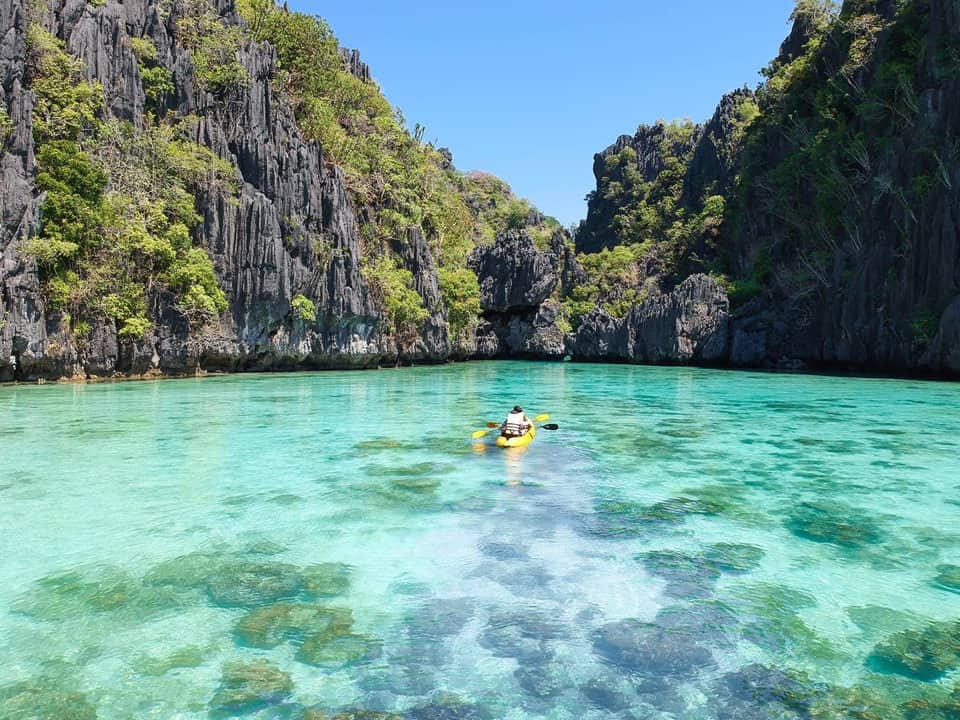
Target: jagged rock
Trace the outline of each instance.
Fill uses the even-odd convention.
[[[745,88],[726,94],[721,100],[713,116],[704,126],[700,134],[684,180],[681,202],[688,207],[693,207],[708,194],[726,194],[731,180],[736,171],[737,150],[733,145],[742,123],[738,113],[743,103],[754,98],[754,92]]]
[[[401,354],[405,360],[420,362],[428,360],[436,362],[446,359],[451,351],[449,339],[446,313],[441,296],[437,266],[425,238],[419,229],[413,228],[407,232],[406,242],[398,244],[394,247],[404,267],[413,274],[414,288],[420,295],[430,315],[420,330],[415,346]]]
[[[510,231],[500,235],[494,245],[477,248],[470,257],[469,266],[477,273],[481,289],[481,305],[485,312],[477,330],[476,356],[481,358],[516,357],[559,359],[565,355],[564,336],[557,324],[560,311],[559,303],[550,299],[567,267],[566,260],[573,257],[560,236],[553,239],[550,252],[538,252],[528,233]]]
[[[554,259],[549,253],[539,253],[527,231],[509,231],[499,235],[494,245],[476,248],[469,258],[469,265],[477,274],[481,290],[481,306],[483,310],[501,313],[534,309],[551,296],[558,282]]]
[[[649,299],[631,309],[626,317],[618,319],[599,309],[588,315],[575,334],[569,337],[568,348],[574,359],[592,361],[612,360],[649,364],[670,364],[687,363],[720,364],[726,360],[728,351],[729,302],[723,289],[708,275],[694,275],[687,279],[672,293]]]
[[[369,66],[361,61],[361,56],[359,51],[355,49],[340,48],[340,54],[344,62],[344,66],[347,71],[362,81],[368,83],[372,81],[371,72]]]
[[[629,146],[637,153],[636,168],[644,183],[652,183],[665,168],[664,144],[667,139],[667,127],[661,121],[651,126],[641,125],[633,136],[621,135],[614,144],[594,156],[593,172],[599,188],[608,177],[609,171],[606,162],[609,157],[620,153]],[[620,243],[612,229],[613,219],[621,208],[617,203],[609,201],[599,193],[593,193],[589,198],[587,216],[576,233],[576,250],[582,252],[593,253]],[[702,128],[697,128],[689,142],[685,141],[678,145],[675,140],[671,150],[677,156],[683,156],[695,146]],[[608,179],[619,182],[619,175]]]
[[[208,191],[197,196],[204,217],[199,239],[214,261],[216,275],[228,298],[229,310],[217,323],[192,327],[169,294],[155,293],[147,297],[152,329],[139,342],[119,341],[113,320],[94,321],[82,344],[43,303],[36,263],[22,252],[21,243],[36,231],[42,197],[35,197],[31,94],[23,89],[26,17],[25,0],[0,0],[0,73],[3,101],[15,126],[0,155],[0,175],[4,189],[0,211],[0,380],[124,374],[185,373],[199,368],[224,370],[313,367],[370,367],[397,356],[397,347],[385,333],[382,314],[360,269],[361,247],[357,219],[340,170],[326,161],[318,144],[303,140],[287,102],[275,93],[276,57],[269,45],[247,44],[238,54],[250,80],[225,103],[196,89],[190,53],[177,43],[157,1],[88,3],[78,0],[58,0],[43,21],[83,61],[85,75],[104,86],[106,116],[141,124],[144,116],[144,96],[131,37],[142,37],[157,46],[159,63],[171,72],[175,88],[167,99],[167,110],[197,117],[192,138],[235,167],[240,186],[238,198]],[[414,238],[408,264],[431,312],[420,342],[408,353],[412,361],[441,361],[450,352],[445,317],[437,288],[436,269],[425,242]],[[316,322],[302,322],[291,311],[291,299],[302,293],[318,310]],[[368,82],[369,70],[356,52],[344,52],[345,68]],[[221,2],[218,9],[223,22],[241,23],[231,3]]]
[[[34,143],[32,129],[34,95],[22,88],[26,43],[27,13],[22,0],[0,0],[0,99],[12,122],[12,129],[0,148],[0,249],[0,381],[28,376],[45,355],[46,327],[36,262],[20,253],[20,244],[33,233],[38,224],[40,201],[34,197],[32,180],[35,173]]]

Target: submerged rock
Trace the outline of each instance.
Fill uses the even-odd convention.
[[[240,644],[250,647],[269,649],[277,646],[286,641],[302,641],[306,638],[316,636],[328,638],[349,634],[353,623],[352,614],[349,610],[315,605],[294,603],[281,603],[254,610],[241,618],[235,626],[234,633]]]
[[[210,713],[212,717],[219,718],[233,717],[239,714],[247,714],[266,707],[283,703],[293,692],[293,682],[289,674],[281,671],[268,661],[261,660],[251,663],[231,663],[224,667],[220,686],[210,702]]]
[[[428,639],[437,639],[459,633],[473,616],[475,611],[474,602],[468,598],[439,598],[429,600],[412,612],[406,620],[407,631],[411,638]]]
[[[908,627],[921,627],[930,621],[916,614],[881,606],[869,605],[870,606],[847,607],[846,611],[852,622],[867,636],[886,636],[895,631],[899,631]]]
[[[799,679],[784,671],[757,664],[752,664],[723,676],[715,694],[720,703],[716,714],[720,720],[766,720],[775,718],[779,720],[797,720],[810,717],[809,712],[821,689]],[[823,716],[817,715],[818,720]]]
[[[944,564],[937,567],[938,573],[934,581],[936,586],[940,588],[951,592],[960,593],[960,566],[948,564]]]
[[[267,603],[296,598],[304,588],[304,580],[297,567],[289,564],[272,562],[240,562],[220,567],[207,581],[207,594],[213,604],[223,607],[254,607]]]
[[[184,599],[171,589],[145,585],[135,578],[112,568],[88,568],[81,570],[74,570],[45,577],[37,581],[32,589],[16,600],[13,605],[14,610],[44,621],[57,621],[94,614],[108,614],[113,617],[132,619],[141,619],[159,612],[182,606]]]
[[[678,598],[700,598],[710,596],[721,573],[711,562],[704,557],[671,550],[658,550],[640,554],[636,559],[642,562],[648,572],[666,581],[665,594]]]
[[[701,669],[713,664],[713,656],[709,650],[701,646],[691,637],[685,633],[660,627],[655,624],[645,623],[632,618],[606,624],[593,633],[593,648],[600,656],[627,671],[643,675],[654,675],[676,677],[691,676]]]
[[[307,593],[312,596],[323,597],[342,595],[348,591],[350,584],[350,577],[351,570],[350,566],[340,563],[323,563],[306,567],[303,572],[304,587]]]
[[[621,690],[615,682],[598,679],[592,679],[579,687],[580,692],[592,707],[610,712],[616,712],[627,709],[632,704],[627,694]]]
[[[832,662],[842,660],[843,654],[837,651],[830,641],[820,636],[804,622],[798,613],[803,609],[818,604],[814,597],[794,587],[767,583],[756,583],[748,585],[739,585],[734,588],[734,608],[743,623],[742,638],[783,657],[812,658]]]
[[[330,636],[324,633],[307,636],[296,653],[296,659],[305,664],[322,667],[347,665],[375,659],[381,655],[381,646],[379,641],[372,637],[365,635],[351,633]]]
[[[960,621],[932,623],[920,630],[912,629],[902,631],[875,646],[867,661],[868,667],[877,671],[895,673],[923,681],[932,681],[941,678],[948,672],[960,667]]]
[[[561,665],[553,663],[547,663],[540,665],[532,665],[528,666],[522,665],[514,671],[514,676],[523,692],[535,698],[549,698],[557,695],[571,685]]]
[[[451,698],[413,708],[407,712],[406,717],[410,720],[493,720],[494,716],[489,710],[482,705],[466,702],[455,698]]]
[[[739,638],[740,621],[736,613],[729,606],[714,600],[705,601],[701,600],[663,608],[657,613],[654,622],[662,627],[686,633],[698,642],[716,645],[736,642]]]
[[[207,649],[197,646],[186,646],[162,657],[149,657],[142,659],[138,665],[139,671],[145,675],[159,677],[175,669],[186,668],[193,668],[201,666],[209,653]]]
[[[723,573],[738,574],[747,573],[758,567],[766,552],[761,548],[753,545],[734,543],[718,543],[708,547],[704,557]]]
[[[741,490],[723,485],[709,485],[685,490],[682,494],[648,505],[626,500],[603,500],[595,504],[590,532],[602,536],[643,536],[660,527],[683,523],[691,516],[739,515]]]
[[[51,680],[44,678],[20,682],[0,688],[0,717],[4,720],[96,720],[97,713],[95,708],[82,693],[63,688]]]
[[[833,544],[844,548],[857,549],[880,543],[883,538],[879,529],[871,520],[863,517],[851,508],[831,502],[803,502],[793,511],[786,523],[786,527],[796,536],[817,542]]]
[[[478,638],[478,643],[496,656],[515,658],[523,665],[528,666],[545,664],[553,660],[554,654],[549,645],[550,641],[566,638],[567,630],[562,624],[541,613],[532,611],[522,612],[493,612]]]

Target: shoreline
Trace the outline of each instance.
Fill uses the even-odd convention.
[[[52,385],[95,385],[115,383],[179,380],[248,375],[281,375],[299,373],[360,372],[400,370],[417,367],[439,367],[469,363],[520,362],[562,364],[585,366],[597,365],[606,366],[613,365],[654,368],[681,368],[771,375],[810,376],[883,380],[913,381],[948,384],[960,383],[960,375],[914,371],[831,367],[785,368],[738,366],[710,364],[649,364],[625,362],[614,359],[602,361],[592,360],[579,360],[568,356],[563,359],[521,357],[477,358],[391,365],[327,367],[287,367],[271,369],[228,370],[216,369],[206,370],[199,368],[193,373],[167,373],[160,370],[154,370],[141,374],[116,374],[109,376],[40,377],[24,380],[12,380],[0,381],[0,388],[23,386]]]

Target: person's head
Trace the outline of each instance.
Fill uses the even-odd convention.
[[[519,406],[515,406],[512,412],[515,413],[522,413],[523,411],[521,407]]]

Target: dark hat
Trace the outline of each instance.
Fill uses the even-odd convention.
[[[515,406],[512,412],[517,413],[523,412],[522,408],[519,406]]]

